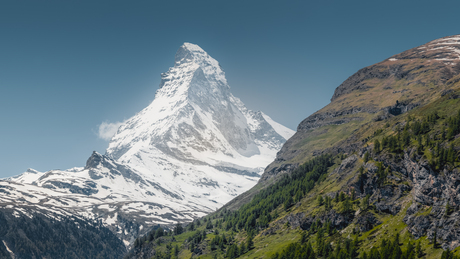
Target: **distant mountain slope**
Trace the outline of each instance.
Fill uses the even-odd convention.
[[[35,212],[28,214],[11,213],[14,209],[10,208],[5,210],[0,210],[0,234],[2,241],[0,244],[0,258],[73,258],[77,259],[82,258],[121,258],[126,251],[125,245],[114,233],[97,222],[90,222],[71,216],[64,217],[45,215]]]

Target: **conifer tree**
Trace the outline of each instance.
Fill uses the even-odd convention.
[[[415,251],[416,251],[416,254],[418,258],[421,258],[423,255],[424,254],[422,248],[421,249],[420,239],[417,243]]]
[[[341,202],[345,200],[345,196],[344,192],[340,192],[339,198],[339,202],[340,200]]]
[[[380,142],[377,138],[374,143],[374,151],[375,153],[379,153],[380,151]]]
[[[293,202],[292,196],[289,195],[285,202],[284,203],[284,208],[286,211],[292,206]]]
[[[301,239],[300,241],[302,245],[306,243],[308,239],[308,236],[306,231],[302,231],[301,234]]]
[[[249,235],[247,239],[247,244],[246,246],[247,250],[252,250],[254,247],[253,236],[251,235]]]
[[[319,206],[323,205],[323,197],[320,195],[318,195],[317,201]]]
[[[367,163],[369,160],[369,154],[366,150],[366,153],[364,155],[364,163]]]

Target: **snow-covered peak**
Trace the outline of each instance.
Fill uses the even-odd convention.
[[[174,67],[170,69],[167,73],[162,74],[162,83],[160,84],[160,88],[163,87],[165,81],[169,81],[172,75],[183,74],[179,72],[185,72],[187,71],[201,69],[205,77],[210,80],[213,81],[219,85],[228,87],[224,72],[220,66],[217,60],[213,58],[206,52],[202,48],[195,44],[189,43],[185,43],[177,50],[175,57],[175,62]]]
[[[23,173],[17,176],[8,178],[5,180],[10,181],[12,181],[22,183],[31,183],[33,182],[42,176],[44,173],[31,168],[29,168]]]
[[[200,64],[207,62],[215,66],[218,66],[218,62],[200,47],[198,45],[190,43],[185,43],[181,46],[180,46],[175,56],[175,66],[177,66],[184,63],[193,62]]]
[[[232,95],[224,73],[218,62],[198,46],[190,43],[184,43],[177,52],[175,58],[175,65],[162,75],[162,80],[153,102],[145,109],[121,125],[117,133],[112,139],[107,150],[107,155],[120,162],[127,161],[134,161],[133,156],[137,158],[146,153],[151,153],[154,148],[165,154],[181,161],[191,161],[210,165],[243,163],[245,167],[254,168],[253,159],[247,159],[257,155],[264,156],[268,154],[261,149],[260,142],[268,143],[274,155],[289,136],[289,130],[279,135],[279,127],[273,128],[274,123],[267,123],[263,116],[255,116],[254,112],[248,110],[240,100]],[[257,168],[266,166],[259,163]]]
[[[104,156],[99,153],[95,151],[93,151],[92,155],[88,159],[86,163],[85,169],[96,168],[97,168],[97,166],[101,164],[104,159],[103,157]]]

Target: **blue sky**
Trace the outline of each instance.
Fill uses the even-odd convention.
[[[42,171],[83,166],[93,150],[104,153],[108,142],[98,137],[99,124],[124,121],[152,102],[160,81],[160,74],[173,65],[175,52],[184,41],[197,44],[219,61],[225,72],[233,94],[241,99],[250,109],[263,111],[277,121],[293,129],[306,117],[328,104],[335,88],[359,69],[434,39],[460,33],[459,1],[327,1],[119,1],[115,0],[105,1],[21,1],[5,0],[0,2],[0,177],[15,176],[30,167]]]

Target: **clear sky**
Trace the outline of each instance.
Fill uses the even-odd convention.
[[[400,1],[344,0],[244,1],[152,1],[83,0],[27,1],[2,0],[0,6],[0,178],[20,174],[30,167],[40,171],[84,166],[93,149],[103,154],[108,143],[97,134],[101,123],[116,123],[129,118],[151,102],[160,82],[160,74],[173,65],[175,52],[184,41],[197,44],[219,61],[225,72],[234,95],[238,97],[252,110],[261,110],[277,121],[293,129],[306,117],[328,104],[335,88],[348,77],[361,68],[376,63],[393,55],[435,39],[460,33],[460,1]]]

